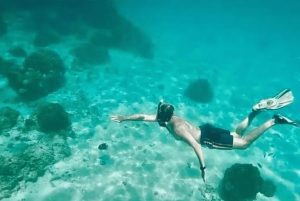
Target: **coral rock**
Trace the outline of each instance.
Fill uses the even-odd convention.
[[[37,109],[36,116],[38,125],[40,130],[44,132],[57,132],[61,130],[67,130],[70,125],[70,121],[68,115],[68,114],[65,110],[60,104],[56,103],[46,103],[41,106]]]
[[[55,52],[51,50],[46,49],[42,49],[29,55],[25,60],[23,64],[23,68],[15,68],[6,73],[9,81],[9,86],[17,92],[19,96],[25,100],[35,100],[44,96],[60,88],[64,84],[65,78],[64,80],[65,67],[62,60],[59,55]]]
[[[265,180],[263,183],[261,188],[260,191],[264,196],[269,197],[273,197],[276,191],[276,187],[274,183],[273,182],[269,180]]]
[[[207,79],[197,79],[189,84],[184,93],[184,95],[194,101],[201,103],[206,103],[210,102],[213,98],[214,94],[212,87]]]
[[[221,198],[226,201],[232,201],[255,200],[256,196],[260,189],[263,182],[263,180],[257,167],[250,164],[235,164],[226,170],[224,176],[220,183],[219,188],[219,193]]]
[[[15,46],[17,47],[14,47],[11,49],[9,51],[10,54],[15,57],[26,57],[27,55],[26,51],[21,47],[19,46]]]
[[[16,125],[18,118],[20,114],[20,112],[16,110],[6,106],[7,107],[0,108],[0,133],[1,135],[1,131],[6,129],[10,129],[14,126]]]

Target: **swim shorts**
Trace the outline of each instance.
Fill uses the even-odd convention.
[[[208,123],[205,124],[200,126],[199,127],[201,131],[201,137],[200,142],[203,147],[207,147],[213,149],[220,149],[231,150],[233,146],[233,137],[234,136],[230,135],[230,131],[223,129],[215,127],[212,125]]]

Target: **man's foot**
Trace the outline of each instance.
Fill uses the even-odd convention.
[[[293,95],[291,90],[287,89],[285,89],[273,97],[271,98],[264,99],[255,104],[252,108],[252,111],[259,111],[272,110],[276,110],[286,106],[292,103],[294,99]]]
[[[270,98],[268,99],[264,99],[259,102],[252,107],[252,111],[263,111],[273,108],[275,109],[278,104],[277,100],[274,98]]]
[[[282,115],[278,114],[274,114],[273,117],[275,121],[275,124],[289,124],[293,125],[297,127],[300,127],[300,120],[296,121],[294,121]]]

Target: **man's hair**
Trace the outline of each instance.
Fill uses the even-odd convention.
[[[173,105],[169,104],[164,104],[160,103],[158,106],[157,115],[156,119],[157,119],[159,125],[163,127],[166,127],[166,123],[164,123],[170,121],[170,120],[172,117],[175,109]]]

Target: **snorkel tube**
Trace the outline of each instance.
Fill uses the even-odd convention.
[[[163,99],[161,99],[157,107],[157,113],[156,118],[158,114],[161,106],[163,103]]]

